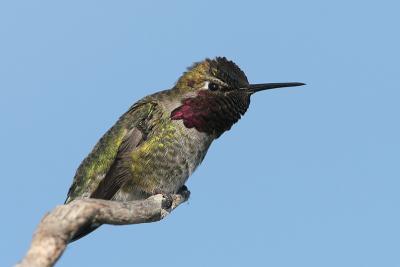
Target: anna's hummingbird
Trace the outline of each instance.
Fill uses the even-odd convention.
[[[183,186],[188,178],[202,161],[211,143],[232,127],[246,111],[249,106],[251,95],[259,91],[275,88],[305,85],[301,83],[281,83],[249,84],[246,75],[236,64],[222,56],[196,63],[183,74],[172,89],[162,91],[145,97],[133,105],[127,112],[122,115],[113,127],[108,130],[81,164],[77,170],[72,185],[69,190],[66,203],[78,198],[96,198],[109,200],[124,201],[144,199],[156,193],[174,194]],[[76,240],[97,228],[97,225],[90,225],[78,232],[74,238]]]

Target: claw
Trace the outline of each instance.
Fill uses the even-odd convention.
[[[173,203],[173,199],[172,194],[163,194],[164,200],[163,198],[162,207],[165,209],[169,209],[171,208]]]
[[[184,185],[178,190],[177,194],[179,194],[183,196],[186,200],[189,199],[190,195],[190,192],[186,185]]]
[[[162,208],[167,209],[171,208],[173,201],[173,199],[172,194],[163,192],[159,189],[155,189],[157,190],[154,190],[154,195],[158,194],[162,194],[163,196]]]

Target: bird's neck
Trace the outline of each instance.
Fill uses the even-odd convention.
[[[186,128],[194,128],[198,131],[213,135],[217,138],[224,132],[230,129],[240,118],[246,111],[250,102],[250,97],[249,95],[234,91],[224,94],[215,94],[205,90],[199,92],[196,96],[184,99],[181,105],[172,111],[170,116],[172,120],[182,120]]]

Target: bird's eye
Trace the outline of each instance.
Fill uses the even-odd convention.
[[[213,82],[210,82],[208,85],[208,89],[212,91],[215,91],[219,89],[219,85]]]

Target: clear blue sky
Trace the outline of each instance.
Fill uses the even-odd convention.
[[[300,266],[311,267],[400,266],[399,161],[400,146],[399,107],[400,22],[398,1],[285,1],[110,1],[1,1],[0,6],[0,149],[1,175],[0,266],[10,266],[23,256],[30,242],[33,231],[46,211],[63,202],[76,168],[100,137],[131,104],[147,94],[171,87],[187,66],[206,57],[226,56],[238,63],[253,83],[292,81],[306,82],[308,86],[263,92],[253,97],[250,109],[242,120],[213,144],[205,160],[187,183],[193,194],[188,204],[183,205],[164,221],[152,224],[117,227],[105,226],[69,247],[57,266]]]

